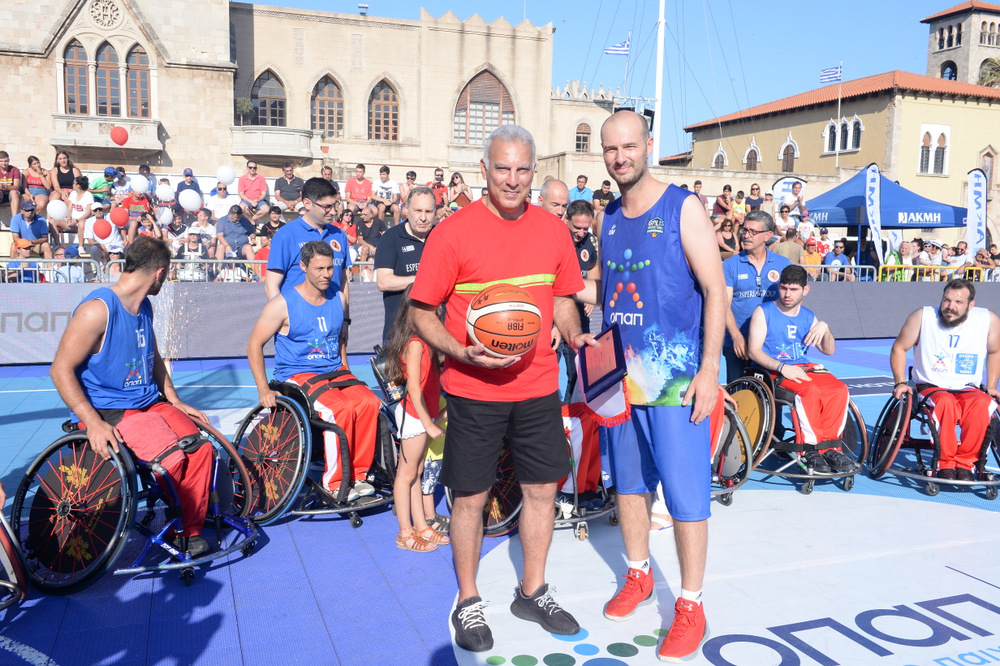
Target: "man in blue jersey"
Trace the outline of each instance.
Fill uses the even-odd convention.
[[[618,493],[619,516],[628,564],[624,585],[605,606],[604,613],[609,620],[622,621],[632,617],[639,606],[653,603],[656,597],[649,562],[649,535],[652,495],[662,481],[666,503],[672,517],[682,578],[673,622],[658,652],[660,660],[678,662],[694,658],[708,634],[700,593],[704,578],[711,490],[709,417],[719,397],[718,375],[726,308],[726,293],[713,227],[701,202],[688,191],[656,181],[646,167],[653,146],[645,119],[632,111],[618,111],[603,124],[601,138],[606,168],[621,189],[621,197],[606,208],[599,253],[604,266],[597,294],[601,297],[605,326],[619,324],[629,371],[626,394],[632,404],[630,421],[608,430],[610,470]],[[589,286],[579,298],[586,302]]]
[[[339,425],[344,431],[351,454],[352,469],[344,471],[339,463],[339,448],[336,434],[324,431],[325,471],[323,477],[324,488],[337,491],[344,473],[351,474],[352,488],[348,496],[349,501],[373,494],[375,488],[365,480],[374,458],[380,401],[362,382],[351,375],[347,367],[346,339],[341,335],[347,293],[331,291],[330,287],[336,273],[334,251],[327,241],[307,241],[301,248],[299,270],[305,280],[294,287],[284,289],[266,305],[250,336],[247,347],[248,359],[259,394],[260,405],[274,407],[277,393],[269,388],[265,368],[263,350],[266,343],[273,338],[275,348],[274,379],[300,385],[313,401],[317,414],[324,420]]]
[[[826,322],[819,320],[812,311],[800,304],[810,290],[805,269],[791,264],[783,269],[779,278],[779,298],[765,303],[754,309],[749,328],[748,348],[750,359],[771,373],[775,385],[795,394],[795,408],[799,424],[796,444],[808,445],[803,455],[805,464],[817,473],[847,473],[856,470],[856,463],[841,451],[843,429],[846,421],[849,401],[849,389],[821,365],[811,362],[807,355],[809,348],[814,347],[827,356],[835,352],[835,339]]]
[[[171,254],[168,245],[158,238],[140,236],[127,248],[122,276],[113,286],[99,288],[89,294],[77,308],[64,333],[49,371],[57,391],[87,434],[90,445],[97,454],[109,460],[111,448],[118,453],[123,442],[143,461],[158,459],[174,481],[181,505],[183,533],[174,544],[195,557],[208,550],[208,544],[200,535],[206,514],[213,447],[204,445],[193,418],[207,423],[207,416],[180,400],[157,348],[153,325],[153,309],[148,297],[158,294],[168,275]]]

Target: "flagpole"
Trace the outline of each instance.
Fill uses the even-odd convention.
[[[654,145],[653,152],[653,164],[658,165],[661,154],[661,131],[662,89],[664,54],[665,0],[659,0],[659,14],[657,32],[657,52],[653,128]]]
[[[835,125],[838,131],[838,135],[840,134],[841,126],[841,101],[842,97],[843,61],[841,58],[840,62],[838,82],[838,110]],[[837,141],[835,147],[835,168],[839,169],[839,146],[842,140],[841,136],[837,136]]]
[[[630,45],[631,31],[628,31],[628,35],[626,41],[627,47],[625,65],[625,73],[623,85],[623,90],[625,90],[627,95],[628,62],[629,63],[630,52],[631,50]]]

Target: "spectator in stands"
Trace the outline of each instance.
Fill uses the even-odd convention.
[[[424,186],[416,186],[411,189],[406,208],[409,212],[407,219],[386,231],[379,240],[374,261],[377,288],[383,294],[384,324],[382,336],[384,348],[388,342],[404,290],[414,281],[426,240],[436,221],[435,211],[436,205],[433,191]]]
[[[848,256],[844,253],[846,246],[846,238],[842,238],[834,242],[833,250],[824,257],[823,264],[827,268],[824,279],[832,281],[853,281],[855,278],[852,270],[843,267],[850,266],[850,261]]]
[[[258,174],[258,165],[254,160],[247,161],[246,173],[239,178],[238,185],[238,193],[246,216],[251,216],[254,222],[265,216],[270,208],[268,186],[264,176]]]
[[[178,216],[171,216],[170,222],[162,227],[163,235],[163,239],[170,246],[172,254],[176,255],[187,239],[188,233],[188,225],[184,224],[182,218]]]
[[[750,188],[750,192],[745,201],[747,209],[747,212],[752,212],[760,209],[762,204],[764,203],[764,198],[761,196],[760,187],[757,183],[753,183]]]
[[[949,280],[952,277],[961,277],[958,271],[974,265],[973,259],[968,254],[968,244],[964,241],[959,241],[956,245],[953,250],[949,251],[942,259],[944,265],[948,265],[956,269],[953,275],[949,276]]]
[[[242,257],[252,261],[254,252],[252,245],[256,237],[256,232],[254,226],[247,218],[242,215],[242,207],[234,204],[225,218],[219,220],[216,226],[217,240],[216,259],[221,259]]]
[[[458,172],[454,172],[451,178],[449,188],[449,201],[461,208],[472,202],[473,198],[471,190],[464,180],[463,176]]]
[[[275,205],[270,207],[269,212],[269,219],[262,224],[258,233],[260,237],[272,238],[285,223],[282,217],[282,212],[280,207]]]
[[[556,178],[551,178],[543,182],[539,192],[538,201],[538,206],[544,210],[553,214],[560,218],[564,218],[569,201],[569,192],[566,184]]]
[[[372,202],[377,206],[377,217],[384,219],[388,213],[392,213],[394,223],[398,223],[400,219],[399,192],[399,186],[397,182],[390,179],[390,168],[384,165],[379,170],[379,181],[373,185]]]
[[[295,175],[294,170],[294,163],[287,161],[282,164],[283,176],[276,179],[274,186],[274,195],[279,204],[283,204],[289,211],[297,211],[301,209],[302,189],[304,183],[303,179]]]
[[[321,177],[331,183],[339,192],[339,187],[333,177],[333,170],[331,166],[326,165],[321,168]]]
[[[212,220],[215,221],[226,217],[233,206],[242,204],[239,196],[235,194],[229,194],[227,185],[223,183],[219,182],[216,187],[216,193],[205,200],[204,206],[211,211]]]
[[[92,214],[91,208],[97,200],[89,188],[89,179],[85,176],[81,176],[74,181],[74,189],[67,199],[70,215],[70,220],[51,220],[52,226],[60,232],[77,233],[80,222],[85,222]],[[110,205],[106,200],[100,202],[106,207]]]
[[[805,206],[804,196],[802,193],[802,183],[797,181],[792,184],[791,192],[786,193],[782,198],[781,203],[783,206],[787,205],[790,210],[790,214],[793,218],[800,217]]]
[[[361,221],[358,227],[358,241],[360,245],[358,261],[363,262],[373,261],[380,238],[385,232],[387,228],[384,222],[376,216],[376,206],[366,206],[361,213]],[[368,282],[373,281],[374,275],[370,266],[361,266],[361,272],[362,280]]]
[[[42,217],[37,215],[35,203],[26,200],[20,203],[21,212],[12,216],[10,223],[10,229],[13,241],[22,240],[29,242],[30,254],[47,258],[53,258],[53,251],[49,241],[50,228],[48,222]],[[12,245],[11,256],[18,256],[14,251],[16,247]]]
[[[693,186],[693,191],[703,206],[707,206],[707,197],[701,193],[703,185],[702,181],[700,179],[694,181]]]
[[[194,177],[193,171],[190,167],[183,170],[183,180],[176,186],[175,195],[179,198],[180,193],[189,189],[196,191],[199,195],[203,195],[198,182]]]
[[[9,283],[35,283],[40,281],[40,276],[36,262],[30,261],[32,245],[30,241],[22,238],[18,238],[11,244],[14,249],[13,258],[19,261],[12,261],[7,263],[6,280]]]
[[[53,277],[53,282],[60,283],[81,283],[85,282],[84,270],[80,264],[72,264],[64,262],[57,262]],[[55,252],[55,259],[79,259],[79,247],[74,244],[62,248],[58,248]]]
[[[189,226],[188,230],[198,232],[202,238],[202,241],[209,250],[210,256],[214,257],[216,252],[217,242],[217,230],[215,225],[211,223],[211,214],[209,210],[203,207],[197,211],[195,222]]]
[[[67,197],[72,190],[74,180],[82,175],[79,169],[73,163],[65,151],[59,151],[56,155],[50,177],[50,185],[52,188],[52,199],[63,199]]]
[[[817,250],[818,246],[818,242],[816,238],[811,238],[805,241],[804,251],[799,263],[805,266],[822,266],[823,256]],[[807,268],[807,273],[810,280],[821,280],[822,268]]]
[[[193,281],[202,282],[207,281],[208,273],[208,265],[196,262],[210,259],[209,249],[204,242],[204,237],[196,230],[189,228],[184,241],[174,254],[175,258],[184,262],[176,271],[176,278],[180,281]]]
[[[715,219],[722,215],[727,220],[737,222],[736,216],[733,210],[733,205],[732,188],[730,184],[724,185],[722,194],[717,197],[713,205],[712,218]]]
[[[108,263],[106,269],[106,278],[107,282],[114,283],[118,281],[121,276],[123,269],[123,263],[124,247],[119,245],[113,245],[108,250]]]
[[[155,177],[151,172],[149,165],[143,164],[138,167],[138,173],[147,179],[148,184],[145,192],[141,192],[151,199],[152,199],[155,191],[157,181]]]
[[[157,215],[158,218],[163,209],[172,209],[177,203],[175,194],[174,194],[168,178],[160,178],[158,185],[167,185],[171,192],[170,198],[165,200],[161,199],[154,194],[152,199],[155,203]]]
[[[829,232],[826,227],[822,227],[819,229],[820,237],[817,243],[817,251],[824,257],[833,250],[833,240],[829,238]]]
[[[264,264],[255,264],[253,268],[255,279],[254,281],[259,281],[263,279],[266,268],[266,261],[269,259],[270,251],[270,245],[271,237],[258,234],[258,240],[260,247],[254,254],[253,261],[265,262]]]
[[[23,194],[23,199],[34,203],[37,210],[45,211],[49,200],[52,188],[49,172],[43,169],[38,157],[31,155],[28,159],[28,169],[22,173],[25,186],[25,190]],[[18,209],[12,207],[12,213]]]
[[[405,173],[405,182],[400,185],[400,211],[401,219],[407,219],[407,214],[406,207],[410,192],[416,185],[416,180],[417,176],[415,171],[410,170]]]
[[[10,203],[10,211],[15,211],[20,210],[20,207],[24,185],[22,175],[18,168],[10,165],[10,157],[7,151],[0,151],[0,205]]]
[[[774,246],[773,252],[789,259],[792,264],[800,264],[803,251],[803,246],[796,242],[797,231],[793,228],[788,230],[784,235],[783,240]]]
[[[146,193],[135,192],[130,189],[127,196],[119,204],[128,211],[130,221],[139,217],[144,213],[153,211],[153,207]]]
[[[912,246],[910,242],[905,240],[900,242],[898,248],[888,253],[884,264],[889,267],[884,279],[888,281],[910,281],[912,278],[913,271],[904,269],[892,269],[893,266],[909,266],[913,264]]]
[[[722,260],[727,259],[732,256],[737,252],[737,240],[736,235],[733,230],[734,228],[734,223],[723,218],[722,222],[716,234]]]
[[[111,197],[113,201],[117,203],[123,201],[132,191],[130,178],[127,177],[124,167],[118,167],[116,170],[116,178],[111,184]]]
[[[773,199],[773,194],[771,191],[767,191],[764,196],[764,201],[761,205],[760,210],[767,213],[773,217],[775,212],[774,204]]]
[[[341,229],[344,233],[348,241],[350,256],[352,263],[357,261],[360,249],[360,244],[358,241],[358,231],[356,223],[354,221],[356,216],[352,210],[348,209],[343,212],[339,220],[336,220],[331,223]]]
[[[153,237],[162,240],[163,238],[163,231],[152,212],[147,212],[140,215],[139,219],[134,219],[130,221],[128,231],[128,243],[130,244],[134,242],[136,238],[143,236]]]
[[[116,225],[110,224],[111,231],[108,237],[104,239],[98,238],[94,232],[94,227],[98,220],[105,220],[105,209],[103,204],[95,202],[92,207],[93,215],[85,221],[82,239],[82,244],[91,258],[103,264],[107,259],[109,251],[112,246],[123,246],[124,242],[119,229]]]
[[[980,249],[977,252],[973,261],[975,267],[982,269],[982,281],[997,281],[1000,276],[1000,271],[997,270],[997,262],[992,259],[989,252],[985,249]]]
[[[594,192],[592,201],[595,209],[595,214],[603,211],[609,204],[615,200],[615,194],[610,190],[611,184],[609,180],[604,180],[599,190]]]
[[[747,207],[744,198],[744,191],[738,191],[732,204],[733,211],[737,224],[742,223],[747,211]]]
[[[861,235],[858,245],[858,250],[856,260],[857,265],[870,267],[870,269],[864,270],[858,270],[858,279],[861,281],[875,281],[877,277],[881,263],[878,257],[877,249],[875,243],[880,241],[869,241],[867,237],[867,228],[862,228]]]
[[[942,242],[938,240],[931,240],[922,243],[923,248],[917,257],[919,265],[924,266],[942,266],[942,260],[941,254]]]
[[[991,244],[988,249],[989,254],[991,259],[996,262],[1000,260],[1000,248],[995,244]]]
[[[372,201],[372,182],[365,177],[366,168],[364,164],[359,164],[356,165],[354,178],[347,181],[344,188],[345,204],[357,213],[362,208],[367,206]]]
[[[790,207],[782,203],[779,210],[779,217],[775,222],[776,229],[781,237],[789,230],[795,230],[795,222],[789,217],[790,213]]]
[[[576,187],[569,192],[569,202],[579,200],[591,202],[593,199],[593,191],[587,186],[588,180],[587,176],[580,174],[576,180]]]
[[[438,167],[434,172],[434,180],[427,182],[426,186],[430,187],[434,193],[437,207],[439,209],[446,206],[450,203],[448,189],[447,185],[444,182],[444,170]]]
[[[99,176],[92,181],[88,181],[88,190],[94,201],[101,201],[109,209],[112,201],[111,190],[114,182],[118,176],[116,168],[110,166],[105,168],[102,176]]]

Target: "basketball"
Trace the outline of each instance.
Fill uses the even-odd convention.
[[[522,288],[508,284],[497,284],[485,288],[474,297],[467,312],[467,331],[473,342],[483,344],[488,354],[500,358],[520,355],[529,351],[537,340],[541,327],[541,313],[531,294]]]

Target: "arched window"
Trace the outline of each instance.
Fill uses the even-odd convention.
[[[137,45],[131,49],[127,56],[128,88],[127,92],[128,100],[128,117],[150,118],[150,77],[148,56],[142,47]]]
[[[920,153],[919,172],[924,174],[929,173],[930,165],[931,143],[931,136],[929,132],[925,132],[922,138]]]
[[[368,107],[368,136],[369,140],[398,141],[399,129],[399,105],[396,93],[387,81],[383,79],[373,89],[369,98]]]
[[[754,148],[747,153],[745,162],[747,171],[756,171],[759,159],[759,155]]]
[[[852,141],[852,150],[859,150],[861,145],[861,136],[863,129],[862,124],[860,120],[856,120],[853,122]]]
[[[64,54],[65,63],[64,67],[65,87],[65,109],[67,114],[78,115],[85,115],[89,114],[88,95],[88,72],[87,55],[80,42],[73,39],[68,45]]]
[[[782,171],[786,173],[790,173],[794,172],[795,150],[794,145],[786,145],[782,152]]]
[[[270,71],[265,71],[255,80],[251,93],[251,101],[254,110],[252,124],[256,125],[277,126],[286,126],[286,98],[283,86],[276,76]]]
[[[941,65],[941,78],[948,80],[957,80],[957,68],[954,62],[950,61],[947,61]]]
[[[840,125],[840,151],[846,151],[848,148],[848,141],[849,137],[848,134],[849,128],[848,124],[845,122]]]
[[[996,45],[996,25],[993,21],[989,25],[988,45]]]
[[[947,145],[947,139],[944,133],[939,135],[934,153],[934,174],[944,174],[945,168]]]
[[[344,112],[344,102],[341,89],[330,76],[325,76],[317,82],[312,92],[311,103],[311,129],[322,132],[328,137],[343,138]]]
[[[837,144],[837,128],[835,123],[831,122],[827,127],[828,136],[827,147],[827,152],[835,152]]]
[[[580,123],[577,127],[576,132],[575,147],[576,153],[586,153],[590,152],[591,127],[586,123]]]
[[[983,21],[981,24],[981,27],[979,43],[982,44],[987,44],[987,35],[988,31],[987,22]]]
[[[987,191],[991,190],[993,183],[993,172],[995,157],[992,152],[988,151],[982,155],[980,167],[984,172],[986,180]]]
[[[725,165],[725,158],[723,154],[718,154],[714,157],[712,168],[715,169],[723,169]]]
[[[456,143],[479,146],[483,144],[487,136],[500,125],[515,123],[513,102],[508,90],[490,71],[483,71],[471,79],[460,94],[455,108],[453,127],[453,139]]]
[[[106,116],[121,116],[120,95],[120,79],[118,67],[119,60],[115,49],[105,41],[98,49],[97,54],[96,88],[97,96],[97,115]]]

